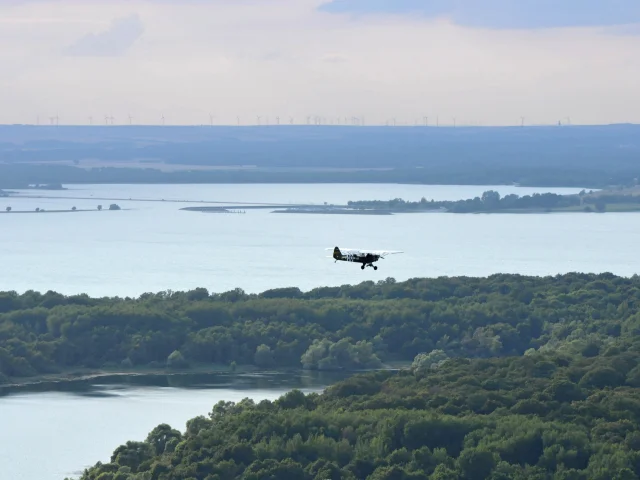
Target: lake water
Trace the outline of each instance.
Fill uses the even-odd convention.
[[[53,290],[66,294],[87,293],[93,296],[133,296],[152,291],[181,290],[203,287],[218,293],[240,287],[248,292],[260,292],[270,288],[296,286],[306,291],[316,286],[350,284],[393,277],[398,281],[414,277],[453,275],[485,276],[499,271],[541,275],[571,271],[610,272],[629,276],[640,269],[640,258],[635,253],[640,236],[640,217],[632,213],[582,214],[529,214],[459,215],[440,213],[406,214],[383,216],[276,214],[266,210],[247,210],[245,214],[209,214],[179,210],[202,200],[232,202],[344,203],[349,200],[403,198],[407,200],[470,198],[492,187],[502,194],[515,193],[520,195],[548,191],[571,194],[579,190],[478,186],[354,185],[318,185],[138,185],[70,186],[68,191],[33,192],[29,194],[102,198],[165,199],[165,202],[116,201],[125,211],[0,215],[0,290]],[[331,261],[325,248],[340,247],[400,250],[406,253],[379,261],[379,271]],[[0,209],[9,204],[14,209],[96,208],[99,203],[107,207],[110,200],[0,198]],[[172,199],[194,200],[190,203],[173,203]]]
[[[350,200],[405,198],[414,201],[421,199],[454,200],[477,196],[489,189],[522,195],[538,192],[575,193],[579,190],[480,186],[356,185],[319,185],[84,185],[57,192],[24,192],[58,199],[0,198],[0,210],[10,205],[14,210],[90,208],[113,203],[105,198],[148,200],[144,201],[116,200],[124,211],[0,215],[0,290],[53,290],[66,294],[87,293],[93,296],[136,296],[143,293],[204,287],[217,293],[239,287],[250,293],[277,287],[296,286],[306,291],[316,286],[350,284],[393,277],[400,281],[410,278],[449,275],[482,276],[498,272],[544,275],[571,271],[606,272],[629,276],[640,270],[640,259],[636,254],[640,236],[640,216],[632,213],[580,214],[530,214],[458,215],[438,213],[372,216],[273,214],[266,210],[247,210],[247,214],[206,214],[179,210],[202,201],[286,203],[344,203]],[[165,422],[183,431],[186,419],[208,412],[218,400],[275,398],[293,386],[274,380],[272,384],[221,385],[186,390],[182,385],[166,386],[132,385],[99,387],[95,392],[26,393],[0,398],[0,473],[13,480],[59,480],[99,460],[106,461],[117,446],[129,439],[143,439],[155,425]],[[380,261],[378,271],[331,261],[325,248],[342,247],[401,250],[406,253]],[[318,381],[306,388],[321,388],[323,381]],[[89,197],[86,201],[61,197]],[[186,203],[175,203],[170,200],[190,200]]]
[[[79,478],[83,469],[99,461],[108,462],[113,451],[128,440],[142,441],[155,426],[165,422],[184,433],[186,421],[199,415],[207,415],[218,401],[239,401],[247,397],[257,402],[264,399],[274,400],[291,389],[298,388],[305,392],[321,391],[328,385],[344,377],[336,374],[311,374],[307,375],[276,374],[272,375],[199,375],[101,379],[99,383],[89,383],[66,385],[64,390],[44,393],[21,393],[0,397],[0,478],[8,480],[62,480],[66,477]]]

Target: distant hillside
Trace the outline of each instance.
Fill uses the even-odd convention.
[[[640,174],[640,125],[612,125],[608,126],[517,127],[340,127],[332,126],[176,127],[120,126],[66,127],[2,126],[0,133],[0,186],[15,187],[27,182],[54,183],[107,183],[300,182],[388,182],[438,184],[511,184],[557,186],[575,186],[597,188],[609,185],[630,185]],[[344,169],[357,169],[362,171],[345,176]],[[33,167],[35,163],[59,168]]]

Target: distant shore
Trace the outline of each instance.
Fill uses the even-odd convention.
[[[42,374],[31,377],[21,378],[10,378],[8,383],[0,384],[0,396],[19,390],[30,389],[42,391],[48,391],[57,386],[74,383],[91,382],[100,379],[118,377],[126,378],[143,377],[160,377],[167,376],[207,374],[243,374],[263,372],[288,373],[304,371],[303,367],[295,368],[275,368],[266,370],[253,365],[239,365],[232,367],[228,365],[206,364],[198,364],[188,368],[146,367],[135,368],[128,370],[104,368],[94,369],[83,368],[71,369],[62,372],[47,374]],[[403,368],[410,366],[411,362],[401,361],[389,361],[377,370],[391,370]],[[337,370],[345,373],[349,370]]]
[[[256,371],[258,367],[250,366],[237,366],[234,370],[230,366],[218,365],[201,365],[190,368],[177,369],[144,367],[127,370],[103,368],[99,369],[90,369],[86,368],[70,369],[63,372],[36,375],[32,377],[16,378],[10,378],[8,383],[0,384],[0,395],[7,390],[13,390],[31,387],[51,387],[56,384],[92,381],[106,377],[127,377],[150,376],[160,376],[186,374],[211,373],[247,373]]]
[[[129,210],[130,209],[126,209],[119,208],[117,209],[104,209],[100,210],[96,209],[64,209],[48,210],[44,209],[36,210],[0,210],[0,214],[12,215],[19,214],[34,214],[67,213],[90,212],[118,211]]]

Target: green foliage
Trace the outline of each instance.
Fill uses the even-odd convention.
[[[635,336],[616,338],[594,355],[582,355],[582,349],[549,348],[518,356],[470,359],[450,358],[443,362],[443,351],[419,356],[413,367],[396,371],[382,370],[355,375],[332,386],[320,395],[293,390],[274,401],[218,402],[208,415],[190,419],[183,434],[163,424],[152,431],[144,442],[130,442],[117,448],[109,464],[97,464],[82,476],[82,480],[108,478],[125,467],[132,475],[144,475],[161,480],[182,480],[188,478],[338,480],[406,479],[411,480],[453,479],[459,480],[556,479],[576,480],[637,479],[640,474],[640,391],[624,383],[640,362],[640,341]]]
[[[256,365],[262,368],[301,366],[312,369],[371,369],[393,361],[414,362],[440,351],[448,358],[492,358],[526,354],[536,366],[535,376],[552,376],[558,365],[532,359],[540,354],[555,353],[586,358],[608,358],[616,341],[624,338],[623,349],[640,330],[640,277],[624,278],[608,274],[572,274],[549,277],[529,277],[518,275],[495,275],[485,278],[451,278],[370,281],[353,286],[319,288],[303,293],[296,289],[280,289],[253,296],[239,289],[214,295],[203,289],[181,292],[148,293],[136,298],[91,298],[85,295],[65,296],[52,292],[0,292],[0,373],[9,378],[59,372],[72,368],[117,368],[126,371],[145,366],[186,368],[190,365]],[[578,369],[571,373],[571,384],[605,386],[640,385],[640,374],[634,359],[626,359],[620,365],[598,364],[590,371]],[[494,379],[494,389],[506,383],[506,379]],[[521,405],[524,411],[535,407],[530,403]]]
[[[563,195],[548,193],[519,196],[512,193],[501,198],[498,192],[491,190],[483,192],[482,196],[471,199],[452,201],[436,201],[423,198],[417,202],[408,202],[398,198],[387,201],[349,201],[348,206],[355,208],[379,209],[399,212],[412,211],[425,211],[443,209],[455,213],[488,212],[514,210],[524,210],[531,209],[550,210],[555,208],[578,207],[584,199],[577,195]]]
[[[491,190],[483,192],[482,196],[471,199],[437,201],[424,198],[416,202],[406,201],[400,198],[385,201],[379,200],[349,201],[348,206],[357,209],[369,209],[384,210],[392,212],[413,212],[439,210],[444,210],[454,213],[502,212],[524,210],[551,211],[555,209],[569,209],[578,212],[581,205],[586,205],[582,208],[582,212],[605,212],[607,203],[628,205],[635,209],[640,201],[640,196],[633,194],[623,194],[607,192],[598,192],[594,194],[572,194],[562,195],[551,193],[536,194],[521,196],[511,194],[501,197],[498,192]]]

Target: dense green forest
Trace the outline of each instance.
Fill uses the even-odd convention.
[[[196,365],[255,365],[261,368],[356,369],[376,368],[391,361],[412,362],[418,354],[439,351],[447,357],[482,358],[521,355],[531,349],[549,351],[564,348],[597,352],[620,336],[634,331],[640,321],[640,277],[625,278],[607,274],[596,275],[575,273],[552,277],[531,277],[515,275],[494,275],[484,279],[463,277],[394,281],[364,282],[356,286],[325,287],[303,292],[295,288],[276,289],[250,295],[239,289],[215,294],[201,288],[186,292],[149,293],[136,298],[91,298],[85,295],[65,296],[52,292],[0,293],[0,383],[43,374],[65,372],[83,367],[91,369],[112,368],[127,372],[145,366],[183,369]]]
[[[535,305],[544,322],[555,325],[555,332],[543,348],[527,350],[524,355],[489,359],[448,358],[441,350],[418,356],[411,367],[398,372],[382,371],[357,375],[331,386],[322,394],[305,394],[295,390],[273,401],[218,402],[209,413],[189,420],[183,432],[163,423],[152,430],[146,438],[131,440],[116,448],[107,463],[98,463],[83,473],[81,480],[348,480],[631,480],[640,478],[640,365],[639,314],[631,312],[638,302],[637,283],[608,277],[567,276],[540,282],[538,288],[525,279],[495,278],[493,282],[470,282],[469,288],[487,303],[512,305],[512,322],[527,331],[526,336],[536,337],[531,325],[520,322],[513,296],[524,304]],[[514,293],[513,287],[519,283],[529,284],[530,294]],[[457,297],[440,291],[436,292],[446,299]]]
[[[496,191],[490,190],[484,192],[480,197],[454,201],[440,201],[428,200],[423,197],[420,201],[414,202],[408,201],[398,198],[386,201],[376,200],[349,201],[347,206],[357,209],[367,209],[386,210],[392,212],[417,212],[443,209],[452,213],[474,213],[487,212],[540,210],[545,211],[569,211],[602,212],[606,211],[608,207],[616,210],[623,205],[629,209],[640,209],[640,195],[613,190],[596,192],[583,190],[579,194],[563,195],[548,193],[521,196],[510,194],[503,197]]]
[[[640,478],[640,277],[572,273],[546,277],[498,274],[485,278],[454,277],[366,282],[352,286],[318,288],[305,293],[293,287],[249,295],[240,290],[212,294],[206,290],[150,293],[137,298],[97,298],[33,292],[0,294],[0,367],[5,380],[83,366],[94,368],[112,366],[125,370],[148,364],[184,368],[196,363],[249,363],[264,367],[375,369],[333,385],[325,393],[305,395],[295,390],[275,401],[219,403],[208,414],[190,420],[185,427],[160,424],[144,439],[133,439],[115,449],[108,463],[99,463],[84,473],[81,480],[324,480],[328,479],[363,480],[505,480],[509,479],[564,480],[628,480]],[[392,360],[407,360],[407,367],[397,372],[375,368]]]

